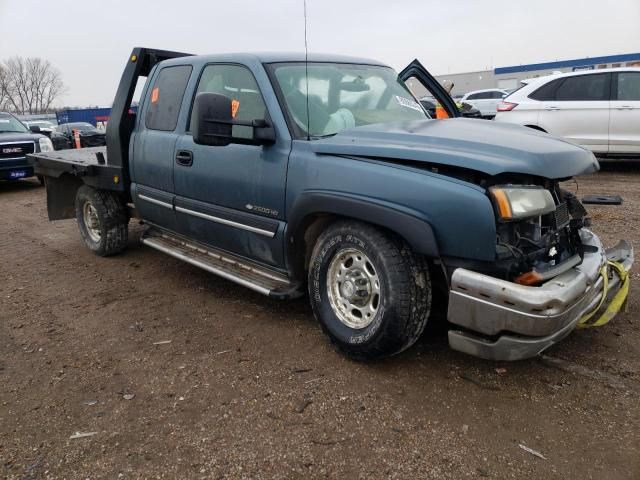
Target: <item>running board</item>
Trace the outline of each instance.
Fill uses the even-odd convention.
[[[295,298],[303,294],[300,284],[293,283],[284,275],[222,251],[155,229],[149,229],[143,233],[141,239],[142,243],[178,259],[262,294],[279,298]]]

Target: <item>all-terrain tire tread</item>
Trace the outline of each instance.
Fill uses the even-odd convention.
[[[100,256],[108,256],[117,254],[125,250],[128,244],[128,217],[125,205],[115,193],[103,190],[95,189],[89,186],[83,185],[78,189],[77,198],[88,197],[96,210],[99,218],[102,230],[102,237],[99,243],[94,248],[84,229],[81,224],[80,230],[83,237],[94,253]],[[81,207],[78,202],[77,207],[77,215],[79,223],[83,222]]]
[[[350,221],[343,221],[331,225],[317,240],[312,253],[310,268],[313,264],[318,253],[326,239],[330,237],[343,228],[359,231],[369,242],[377,247],[388,261],[393,279],[400,293],[396,299],[401,316],[407,319],[404,325],[402,336],[404,340],[403,344],[393,352],[379,350],[374,347],[370,351],[362,352],[358,347],[354,348],[336,340],[323,322],[319,321],[322,329],[337,349],[355,360],[364,360],[398,354],[410,347],[418,340],[425,328],[429,316],[431,305],[431,281],[427,259],[414,253],[408,245],[401,239],[394,237],[371,225],[363,223]]]

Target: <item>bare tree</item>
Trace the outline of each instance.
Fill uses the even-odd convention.
[[[8,101],[8,97],[4,87],[5,85],[5,81],[6,73],[4,67],[0,63],[0,111],[5,110],[7,106],[5,106]]]
[[[0,64],[0,102],[4,98],[5,105],[16,112],[22,114],[44,113],[50,110],[52,104],[65,90],[60,73],[49,61],[39,58],[31,58],[13,57]]]

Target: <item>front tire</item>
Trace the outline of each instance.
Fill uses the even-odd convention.
[[[114,193],[95,189],[84,184],[77,191],[75,204],[76,214],[80,232],[88,248],[98,256],[107,256],[119,253],[126,248],[128,241],[128,218],[125,206]]]
[[[408,348],[419,338],[425,327],[431,308],[431,281],[426,260],[414,254],[405,243],[367,224],[346,221],[333,224],[318,238],[312,254],[308,277],[309,292],[312,309],[322,328],[339,350],[352,358],[360,360],[372,359],[397,354]]]

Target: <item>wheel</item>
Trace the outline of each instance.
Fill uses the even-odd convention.
[[[405,243],[369,225],[357,222],[340,222],[331,226],[319,236],[312,253],[308,277],[310,299],[313,311],[322,328],[339,350],[354,359],[363,360],[382,357],[399,353],[411,346],[423,332],[430,312],[431,302],[431,282],[427,261],[423,258],[415,255]]]
[[[83,185],[77,191],[75,204],[76,214],[80,232],[87,246],[96,254],[100,256],[107,256],[119,253],[126,248],[128,240],[128,218],[125,207],[118,197],[111,192],[99,190]]]

